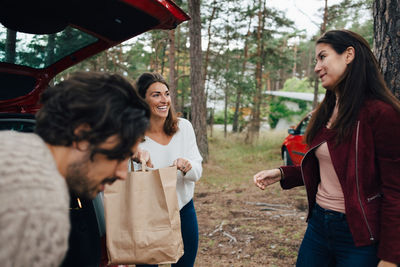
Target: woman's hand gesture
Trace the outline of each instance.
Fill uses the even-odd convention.
[[[253,179],[256,186],[263,190],[265,189],[265,187],[277,182],[281,180],[282,178],[281,172],[280,169],[273,169],[269,170],[265,170],[261,171],[254,175]]]

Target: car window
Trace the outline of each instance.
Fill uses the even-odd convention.
[[[308,115],[303,121],[299,124],[298,129],[297,129],[300,135],[304,135],[305,132],[310,118]]]
[[[97,42],[98,38],[72,27],[68,26],[62,31],[54,34],[45,34],[41,35],[18,32],[10,30],[0,24],[0,51],[0,62],[3,62],[21,65],[38,69],[47,67],[67,56],[93,43]],[[7,47],[11,42],[13,47],[7,48]]]
[[[3,130],[12,130],[20,132],[34,132],[35,122],[33,119],[15,119],[9,118],[11,119],[5,119],[1,118],[0,121],[0,131]]]

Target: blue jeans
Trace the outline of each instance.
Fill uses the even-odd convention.
[[[377,244],[366,246],[356,247],[347,223],[345,214],[334,211],[324,209],[316,204],[312,211],[312,215],[309,220],[306,232],[300,248],[296,265],[298,267],[321,267],[326,266],[349,267],[376,267],[379,261],[376,255],[377,251]]]
[[[196,257],[198,246],[199,235],[198,232],[198,226],[196,212],[194,207],[193,200],[192,200],[184,206],[180,211],[181,227],[182,236],[184,247],[184,254],[179,260],[176,264],[170,265],[173,267],[193,267]],[[136,267],[156,267],[159,265],[136,265]]]

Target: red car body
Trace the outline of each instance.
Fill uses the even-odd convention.
[[[43,67],[24,66],[7,62],[0,56],[0,80],[1,84],[0,97],[0,112],[13,113],[34,113],[41,107],[38,103],[40,94],[47,86],[54,76],[71,66],[76,64],[87,58],[151,29],[173,29],[182,22],[188,20],[189,16],[170,0],[87,0],[83,1],[75,0],[61,2],[49,0],[36,1],[22,0],[2,0],[0,6],[0,22],[6,28],[19,32],[35,34],[55,34],[69,27],[94,37],[95,41],[61,57],[57,60]],[[17,87],[30,87],[21,89]],[[21,92],[20,96],[16,92]]]
[[[282,145],[281,150],[282,160],[284,161],[284,165],[299,165],[304,156],[308,149],[308,148],[303,139],[305,131],[307,127],[311,114],[309,114],[304,118],[303,118],[297,126],[289,129],[288,130],[289,135],[285,139]]]

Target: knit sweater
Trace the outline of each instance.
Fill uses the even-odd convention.
[[[67,249],[70,226],[69,215],[69,194],[65,180],[58,171],[52,154],[42,139],[34,133],[21,133],[10,131],[0,131],[0,138],[0,258],[0,266],[27,267],[37,267],[59,266],[64,258]]]

